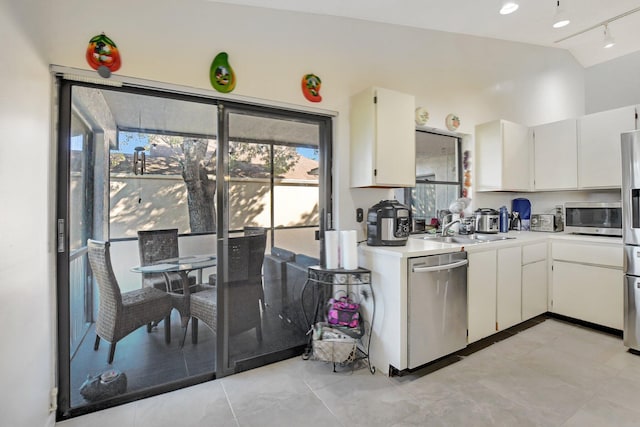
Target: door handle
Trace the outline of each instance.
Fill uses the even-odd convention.
[[[420,266],[413,267],[412,272],[417,273],[428,272],[432,272],[445,270],[457,268],[468,264],[468,260],[465,259],[460,261],[448,264],[440,265],[425,267],[418,267]]]
[[[63,219],[58,219],[57,224],[57,253],[61,253],[65,252],[65,220]]]

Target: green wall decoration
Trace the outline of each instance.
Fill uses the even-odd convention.
[[[228,93],[234,90],[236,83],[236,79],[234,71],[228,61],[228,54],[225,52],[221,52],[213,59],[210,69],[210,81],[214,89],[223,93]]]

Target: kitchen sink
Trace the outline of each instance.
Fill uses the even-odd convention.
[[[445,236],[430,234],[426,234],[422,235],[410,236],[413,238],[421,239],[431,241],[444,243],[461,244],[469,245],[470,244],[475,244],[499,241],[514,239],[516,238],[501,235],[489,234],[456,235],[449,236]]]

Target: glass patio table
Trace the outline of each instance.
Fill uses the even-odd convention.
[[[161,273],[165,278],[167,292],[171,295],[174,307],[180,312],[182,327],[186,329],[190,316],[190,294],[199,291],[203,289],[202,280],[202,269],[214,267],[217,265],[217,255],[209,254],[207,255],[198,255],[184,256],[177,258],[166,259],[150,265],[132,267],[130,271],[138,273]],[[171,273],[179,273],[183,288],[173,289],[171,285]],[[197,280],[195,285],[190,286],[188,275],[191,271],[197,271]]]

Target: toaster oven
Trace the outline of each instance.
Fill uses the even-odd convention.
[[[555,214],[532,214],[530,220],[530,230],[538,232],[559,232],[563,231],[563,225],[561,215]]]

